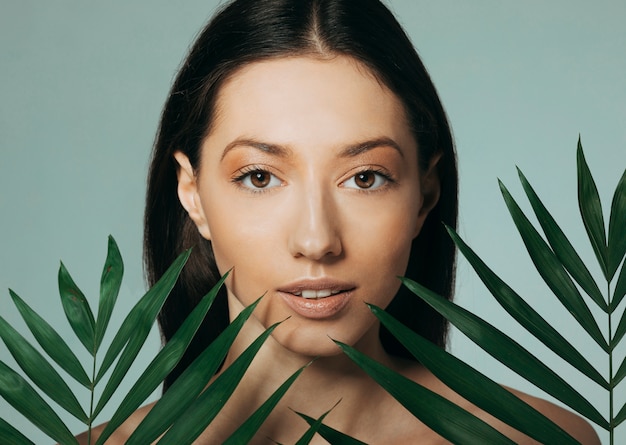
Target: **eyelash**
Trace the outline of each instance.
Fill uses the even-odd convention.
[[[244,181],[248,178],[250,178],[252,173],[264,173],[270,175],[274,178],[278,179],[278,177],[272,173],[266,168],[261,166],[256,165],[252,165],[243,168],[238,171],[236,176],[232,178],[232,182],[243,189],[251,193],[264,193],[270,191],[277,186],[259,188],[255,187],[251,187],[244,185]]]
[[[231,179],[233,183],[251,193],[264,193],[270,191],[277,186],[267,187],[250,187],[242,183],[254,173],[264,173],[270,175],[274,178],[279,179],[266,168],[256,165],[250,165],[239,170],[237,175]],[[366,173],[372,173],[382,178],[386,182],[381,185],[373,189],[356,187],[355,190],[362,192],[370,193],[379,191],[383,189],[387,186],[396,184],[396,180],[388,173],[379,168],[366,167],[356,172],[341,183],[344,184],[348,181],[353,179],[358,175]]]

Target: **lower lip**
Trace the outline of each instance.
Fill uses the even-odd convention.
[[[313,319],[320,319],[329,318],[337,314],[344,308],[351,298],[352,291],[345,291],[324,298],[314,299],[308,299],[288,293],[280,292],[280,295],[289,307],[300,316]]]

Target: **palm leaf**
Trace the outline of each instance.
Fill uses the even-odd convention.
[[[70,275],[63,263],[61,262],[58,275],[59,290],[64,311],[71,326],[80,341],[92,356],[95,356],[95,339],[94,335],[95,323],[93,315],[88,302],[82,292],[77,286]]]
[[[87,388],[90,388],[91,382],[84,369],[75,355],[67,345],[66,343],[50,325],[24,302],[19,296],[9,289],[9,292],[13,301],[33,335],[45,352],[64,370],[77,381]]]
[[[606,237],[604,221],[601,203],[596,185],[585,159],[580,138],[578,139],[577,155],[578,187],[578,199],[580,212],[589,238],[598,261],[606,279],[610,282],[611,276],[609,275],[607,255]]]
[[[622,265],[620,273],[615,286],[613,296],[611,300],[610,309],[612,312],[619,305],[626,294],[626,260]]]
[[[613,197],[609,224],[608,247],[608,255],[609,279],[612,279],[622,259],[626,253],[626,170],[625,170],[617,186]]]
[[[141,348],[145,342],[162,306],[174,285],[190,253],[189,250],[179,256],[176,261],[172,264],[161,278],[146,294],[131,311],[130,316],[133,328],[128,341],[106,385],[94,411],[93,415],[94,419],[108,402],[137,356]]]
[[[325,440],[334,445],[367,445],[366,443],[347,435],[332,428],[322,423],[319,427],[318,432]],[[300,412],[295,412],[302,418],[311,426],[317,420]]]
[[[611,347],[613,348],[617,346],[617,345],[623,337],[626,332],[626,311],[622,312],[622,316],[613,338],[611,341]]]
[[[258,304],[260,299],[244,309],[227,327],[194,361],[176,380],[157,402],[128,439],[127,445],[151,443],[161,435],[175,420],[181,416],[188,407],[204,389],[206,385],[215,373],[224,359],[232,343],[244,324]]]
[[[557,257],[576,281],[580,284],[587,294],[593,298],[594,302],[606,312],[608,307],[600,290],[597,284],[573,247],[556,222],[541,201],[538,196],[521,171],[518,168],[518,174],[529,201],[542,228],[550,245]]]
[[[409,279],[401,278],[402,282],[412,291],[442,315],[479,346],[499,361],[532,383],[582,415],[605,429],[609,429],[609,424],[596,409],[582,396],[558,375],[533,355],[505,334],[475,315]]]
[[[499,182],[503,197],[531,258],[537,270],[546,283],[564,306],[604,351],[608,352],[608,345],[593,316],[578,290],[561,264],[558,259],[526,217],[503,184]]]
[[[215,299],[224,281],[229,275],[228,271],[198,304],[185,320],[182,325],[151,362],[130,390],[117,409],[100,436],[99,441],[103,443],[141,404],[162,382],[180,360]]]
[[[67,444],[78,444],[73,435],[55,412],[30,385],[27,381],[5,364],[4,362],[0,361],[0,395],[12,406],[42,431],[50,437],[60,443]]]
[[[183,267],[192,251],[188,250],[180,254],[159,280],[139,301],[131,310],[123,322],[110,345],[105,355],[103,362],[100,367],[95,381],[97,384],[109,368],[132,337],[137,335],[137,327],[142,323],[149,323],[150,313],[155,313],[155,318],[158,310],[174,285]]]
[[[626,403],[625,406],[624,404],[615,418],[614,423],[614,427],[616,427],[620,425],[625,419],[626,421]]]
[[[493,272],[459,236],[451,227],[445,227],[459,250],[468,261],[483,282],[502,307],[528,331],[553,351],[581,372],[604,388],[609,390],[609,384],[589,361],[546,321],[512,289]]]
[[[37,350],[31,346],[29,342],[6,322],[4,318],[0,317],[0,335],[12,355],[16,361],[29,378],[54,401],[67,411],[83,422],[87,423],[87,416],[69,387],[57,372]]]
[[[223,445],[235,445],[249,443],[263,423],[280,400],[302,372],[310,363],[299,369],[288,378],[242,425],[225,441]]]
[[[335,406],[321,415],[321,416],[312,423],[307,430],[296,443],[296,445],[308,445],[319,430],[323,424],[323,421],[336,405]]]
[[[345,344],[335,340],[336,344],[360,367],[395,398],[416,417],[441,436],[454,443],[473,444],[513,444],[513,442],[489,425],[440,395],[393,371],[351,347]]]
[[[206,428],[225,404],[234,391],[254,357],[266,340],[280,323],[274,324],[268,328],[223,372],[217,377],[213,383],[194,400],[181,417],[175,422],[158,443],[164,445],[170,444],[174,445],[191,444]]]
[[[4,419],[0,418],[0,443],[15,445],[33,445],[35,444],[23,435],[16,429],[9,424]]]
[[[121,286],[123,275],[123,262],[117,244],[112,236],[109,236],[107,256],[103,270],[101,280],[99,305],[95,330],[95,348],[97,352],[107,328]]]
[[[577,444],[576,440],[543,415],[511,393],[473,368],[414,332],[374,305],[368,305],[374,314],[420,363],[426,367],[440,380],[458,394],[478,407],[509,425],[542,443]]]
[[[613,382],[614,387],[618,385],[625,376],[626,378],[626,357],[625,357],[622,362],[614,377]]]

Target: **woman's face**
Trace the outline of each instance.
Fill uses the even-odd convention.
[[[354,345],[377,340],[378,325],[364,302],[386,307],[401,285],[397,277],[405,273],[412,240],[417,236],[427,214],[438,198],[439,183],[434,166],[424,173],[418,170],[417,149],[400,100],[362,65],[352,59],[342,56],[327,60],[305,57],[289,57],[254,63],[238,71],[222,86],[217,102],[217,116],[202,146],[200,166],[196,176],[182,152],[175,155],[179,163],[179,197],[203,236],[211,241],[220,273],[234,268],[227,282],[231,310],[239,300],[245,306],[265,294],[254,315],[265,327],[289,317],[272,335],[286,348],[311,356],[336,354],[338,350],[329,337]]]

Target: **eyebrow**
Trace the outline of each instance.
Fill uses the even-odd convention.
[[[240,138],[233,141],[226,146],[221,157],[222,161],[228,152],[236,148],[245,146],[255,148],[266,153],[280,157],[287,157],[293,152],[288,146],[263,142],[257,140],[245,138]],[[399,145],[392,139],[388,137],[381,137],[364,141],[349,145],[345,147],[340,151],[339,156],[345,158],[355,157],[375,148],[386,146],[393,148],[404,158],[404,154]]]

